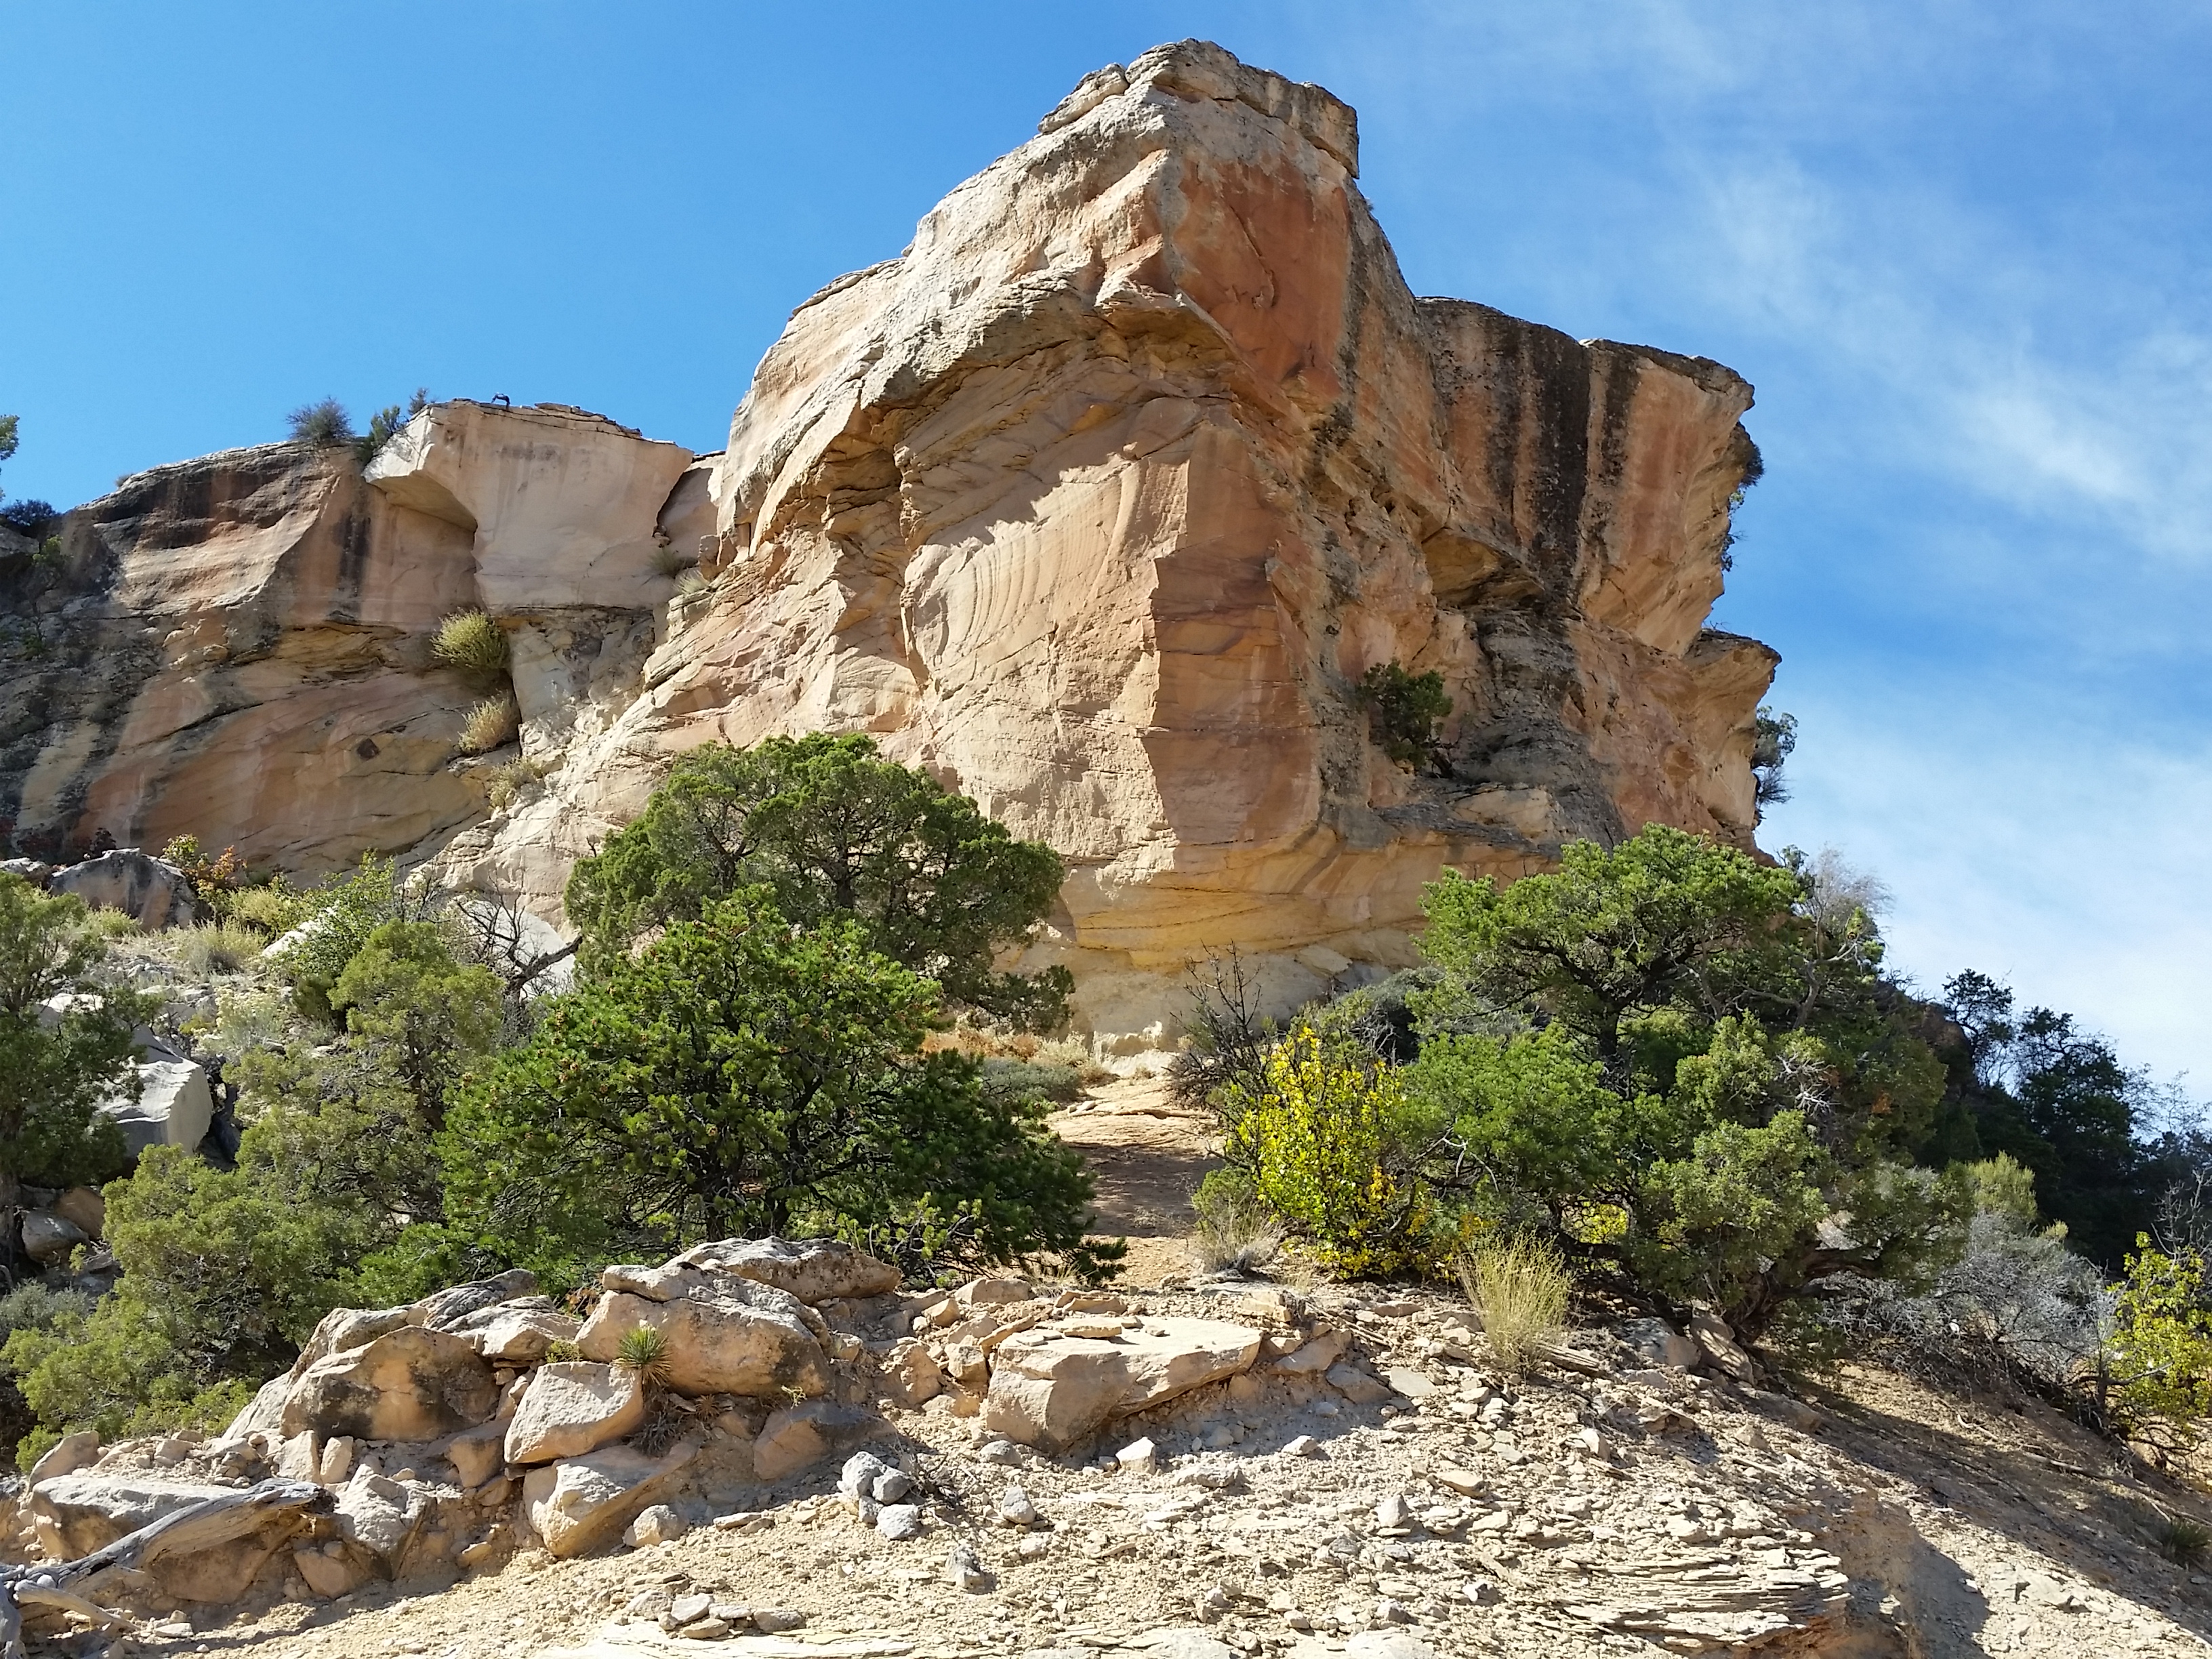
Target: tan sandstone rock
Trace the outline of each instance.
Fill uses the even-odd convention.
[[[725,1393],[761,1398],[794,1389],[804,1395],[820,1395],[828,1388],[828,1364],[821,1346],[799,1311],[800,1304],[785,1293],[734,1279],[677,1299],[660,1302],[620,1291],[604,1295],[576,1340],[588,1358],[613,1360],[623,1336],[642,1324],[659,1331],[665,1343],[665,1363],[669,1386],[689,1395]]]
[[[499,1391],[489,1367],[463,1337],[406,1324],[353,1348],[313,1363],[294,1381],[284,1404],[281,1426],[288,1435],[308,1431],[386,1441],[428,1441],[475,1425],[490,1417],[499,1403]]]
[[[548,1364],[534,1372],[507,1427],[504,1441],[506,1460],[509,1465],[526,1465],[577,1456],[633,1433],[645,1420],[644,1391],[636,1374],[611,1365],[586,1361]]]
[[[1420,888],[1447,866],[1507,879],[1548,866],[1568,837],[1613,840],[1656,821],[1751,844],[1753,719],[1775,653],[1705,625],[1721,584],[1731,495],[1753,465],[1747,384],[1718,363],[1646,347],[1576,339],[1474,303],[1413,295],[1358,187],[1356,118],[1337,99],[1186,40],[1091,75],[1027,143],[933,209],[902,255],[834,283],[798,308],[734,414],[726,452],[704,461],[575,410],[442,404],[416,417],[362,477],[347,453],[276,444],[152,470],[63,520],[63,559],[39,612],[77,607],[57,652],[0,665],[0,702],[67,708],[0,761],[21,843],[112,835],[150,846],[180,830],[306,874],[349,863],[368,846],[428,860],[448,887],[518,892],[551,938],[571,863],[637,811],[672,757],[702,743],[820,729],[866,732],[1068,860],[1058,908],[1021,965],[1073,969],[1078,1028],[1116,1054],[1170,1042],[1186,963],[1235,945],[1263,1003],[1279,1007],[1412,962]],[[453,741],[477,691],[428,655],[440,617],[482,604],[507,635],[524,757],[559,766],[491,812],[485,761],[456,759]],[[1389,661],[1442,676],[1453,704],[1430,765],[1407,771],[1373,741],[1360,677]],[[665,574],[705,538],[706,590],[680,595]]]
[[[787,1291],[810,1305],[836,1299],[858,1299],[884,1294],[899,1288],[900,1271],[836,1239],[822,1238],[793,1241],[769,1237],[757,1240],[723,1240],[697,1245],[676,1260],[684,1265],[718,1270]]]
[[[608,1446],[588,1455],[534,1468],[524,1480],[523,1513],[550,1554],[561,1559],[578,1554],[617,1538],[638,1512],[672,1487],[697,1449],[686,1441],[657,1461],[626,1446]]]
[[[1197,1387],[1249,1370],[1259,1357],[1263,1334],[1255,1329],[1198,1318],[1156,1318],[1113,1338],[1070,1336],[1046,1328],[1007,1336],[992,1355],[984,1413],[986,1427],[1026,1443],[1063,1451],[1080,1443],[1112,1419],[1161,1405]]]

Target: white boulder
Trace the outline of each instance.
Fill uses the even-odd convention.
[[[505,1461],[516,1467],[578,1456],[635,1432],[645,1419],[644,1391],[635,1373],[609,1364],[587,1361],[550,1364],[533,1372],[505,1433]]]

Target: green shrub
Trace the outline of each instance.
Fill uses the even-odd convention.
[[[342,404],[333,398],[328,398],[294,409],[287,418],[291,440],[327,448],[346,446],[356,441],[349,415]]]
[[[1029,1030],[1050,1030],[1064,1021],[1072,979],[1061,967],[1028,975],[1000,970],[998,957],[1026,944],[1056,899],[1065,868],[1048,847],[1017,840],[966,798],[951,793],[927,774],[881,759],[868,737],[816,734],[796,739],[770,738],[746,750],[710,744],[684,754],[636,821],[577,865],[566,890],[567,911],[586,935],[579,962],[586,978],[629,955],[636,942],[670,921],[693,919],[741,886],[766,886],[779,912],[800,928],[850,918],[866,928],[869,947],[938,983],[946,998]]]
[[[1413,676],[1395,660],[1370,667],[1358,682],[1358,698],[1370,710],[1371,734],[1375,741],[1396,764],[1414,770],[1431,768],[1448,775],[1449,769],[1437,738],[1437,728],[1453,707],[1439,672],[1432,672]]]
[[[665,1334],[650,1324],[641,1322],[618,1338],[613,1364],[637,1376],[641,1385],[650,1389],[666,1385],[670,1374],[669,1348]]]
[[[128,1158],[119,1129],[94,1107],[111,1093],[130,1093],[137,1086],[132,1028],[146,1009],[144,1000],[103,977],[102,968],[107,948],[102,931],[73,896],[43,894],[18,876],[0,872],[0,1168],[34,1184],[63,1187],[102,1181],[124,1169]],[[65,994],[74,1000],[51,1025],[42,1021],[42,1003]]]
[[[280,877],[265,885],[241,887],[228,894],[217,905],[219,914],[228,921],[257,929],[272,937],[286,933],[306,920],[313,907],[310,900]]]
[[[503,986],[490,969],[458,962],[439,926],[428,921],[391,921],[380,926],[350,959],[326,996],[331,1008],[370,1051],[382,1054],[413,1099],[417,1117],[434,1133],[444,1122],[447,1094],[469,1064],[490,1054],[501,1035],[504,1010]]]
[[[1429,1235],[1433,1215],[1429,1187],[1412,1168],[1405,1142],[1409,1120],[1397,1073],[1363,1051],[1326,1042],[1301,1018],[1268,1054],[1256,1085],[1234,1080],[1224,1090],[1224,1115],[1229,1127],[1225,1157],[1250,1182],[1253,1192],[1334,1271],[1352,1276],[1432,1267],[1436,1246]]]
[[[1079,1098],[1085,1084],[1079,1066],[1069,1063],[991,1056],[981,1060],[981,1072],[986,1088],[1018,1098],[1029,1098],[1065,1103]]]
[[[941,1022],[937,986],[868,949],[861,928],[848,919],[795,929],[759,889],[714,904],[698,921],[678,921],[635,956],[611,960],[580,990],[551,1003],[529,1042],[499,1056],[464,1084],[441,1141],[450,1222],[489,1249],[560,1279],[610,1249],[674,1251],[704,1238],[888,1225],[921,1205],[979,1206],[964,1244],[972,1261],[997,1261],[1082,1246],[1091,1186],[1077,1157],[1043,1131],[1042,1103],[987,1091],[975,1060],[951,1051],[922,1054],[922,1039]]]
[[[330,994],[345,969],[377,929],[390,921],[417,918],[425,907],[399,886],[393,861],[365,854],[357,869],[334,878],[303,899],[307,914],[295,929],[296,937],[274,957],[274,964],[293,989],[296,1005],[304,1016],[332,1027],[342,1024],[342,1017],[331,1005]]]
[[[433,654],[441,662],[461,673],[475,688],[488,691],[504,684],[509,672],[511,657],[508,636],[489,616],[480,610],[455,612],[442,620],[433,643]]]

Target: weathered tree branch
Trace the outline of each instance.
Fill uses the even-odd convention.
[[[212,1548],[255,1529],[272,1515],[307,1507],[320,1497],[322,1489],[313,1482],[271,1479],[244,1490],[228,1492],[172,1513],[89,1554],[71,1562],[15,1568],[0,1571],[0,1659],[27,1659],[21,1639],[22,1607],[27,1604],[52,1606],[112,1619],[70,1589],[111,1570],[136,1567],[167,1554]]]

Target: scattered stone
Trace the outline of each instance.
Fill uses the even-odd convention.
[[[533,1468],[524,1480],[524,1515],[553,1557],[565,1558],[581,1553],[619,1536],[632,1518],[671,1486],[696,1454],[695,1443],[682,1441],[658,1461],[623,1444],[605,1447],[587,1455]]]
[[[1374,1513],[1377,1526],[1388,1528],[1406,1528],[1413,1522],[1413,1512],[1410,1504],[1402,1494],[1394,1493],[1384,1498],[1376,1507]]]
[[[1146,1437],[1126,1445],[1117,1453],[1115,1460],[1120,1468],[1125,1471],[1148,1472],[1155,1467],[1158,1460],[1158,1448],[1152,1439]]]
[[[812,1397],[828,1390],[828,1361],[807,1320],[811,1311],[787,1293],[739,1279],[719,1276],[711,1285],[703,1277],[693,1294],[660,1302],[626,1291],[611,1291],[602,1297],[575,1340],[586,1358],[605,1362],[616,1358],[622,1339],[641,1324],[657,1329],[665,1343],[664,1364],[668,1387],[690,1396],[726,1394],[751,1397],[774,1397],[791,1390]]]
[[[1018,1484],[1009,1484],[1001,1493],[998,1504],[998,1517],[1006,1524],[1019,1528],[1028,1528],[1036,1522],[1039,1513],[1024,1487]]]
[[[623,1533],[624,1542],[635,1549],[673,1541],[690,1529],[678,1511],[665,1504],[652,1504],[641,1510]]]
[[[1707,1361],[1718,1370],[1741,1382],[1753,1382],[1757,1374],[1753,1362],[1735,1341],[1732,1331],[1717,1316],[1706,1310],[1698,1310],[1689,1321],[1689,1335],[1694,1339]]]
[[[380,1441],[428,1442],[477,1425],[491,1417],[501,1397],[489,1368],[465,1339],[427,1328],[402,1324],[356,1348],[336,1352],[307,1366],[293,1384],[283,1406],[282,1426],[287,1435],[307,1431]]]
[[[29,1480],[33,1488],[47,1480],[76,1474],[96,1462],[100,1450],[100,1437],[95,1431],[85,1430],[65,1435],[36,1461],[29,1472]]]
[[[951,1583],[964,1592],[979,1593],[990,1590],[994,1582],[991,1575],[985,1570],[976,1552],[969,1545],[956,1542],[951,1547],[948,1558],[948,1576]]]
[[[757,1240],[722,1240],[697,1245],[671,1263],[726,1273],[790,1293],[809,1305],[837,1299],[860,1299],[886,1294],[898,1288],[902,1276],[897,1267],[863,1254],[842,1241],[821,1238],[788,1242],[774,1237]]]
[[[1301,1434],[1295,1437],[1282,1448],[1282,1455],[1293,1457],[1310,1457],[1321,1455],[1320,1442],[1311,1434]]]
[[[1331,1365],[1325,1374],[1326,1381],[1355,1405],[1375,1404],[1389,1398],[1392,1391],[1389,1386],[1363,1369],[1348,1362]]]
[[[89,908],[115,909],[131,916],[143,928],[153,932],[198,921],[201,908],[188,878],[178,866],[135,848],[121,848],[101,854],[77,864],[53,871],[47,879],[48,891],[76,895]]]
[[[334,1500],[331,1511],[339,1538],[375,1557],[389,1571],[395,1565],[425,1514],[425,1504],[416,1488],[378,1474],[365,1467],[356,1470]]]
[[[918,1505],[905,1504],[890,1504],[882,1508],[877,1518],[876,1525],[878,1533],[887,1540],[902,1541],[921,1537],[924,1530],[921,1511]]]
[[[1482,1477],[1472,1472],[1449,1466],[1442,1466],[1432,1471],[1432,1478],[1448,1489],[1464,1496],[1480,1496],[1487,1491],[1487,1485]]]
[[[914,1489],[915,1483],[911,1476],[896,1468],[890,1468],[876,1477],[871,1488],[872,1496],[880,1504],[896,1504],[905,1498]]]
[[[754,1473],[761,1481],[772,1484],[874,1433],[883,1426],[882,1419],[871,1412],[816,1399],[783,1409],[769,1415],[753,1444]]]
[[[1014,1443],[1000,1437],[988,1441],[978,1449],[975,1455],[978,1461],[987,1463],[1008,1466],[1018,1465],[1020,1461],[1020,1451]]]
[[[1439,1392],[1439,1387],[1425,1372],[1404,1367],[1395,1367],[1386,1370],[1384,1379],[1394,1392],[1409,1400],[1417,1401],[1427,1399]]]

